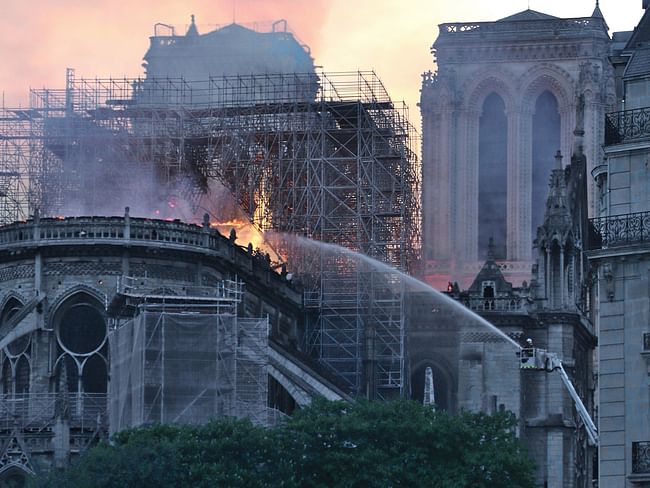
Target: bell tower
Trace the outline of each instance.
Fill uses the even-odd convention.
[[[563,19],[529,9],[494,22],[441,23],[438,36],[432,48],[438,71],[423,74],[420,107],[422,116],[423,226],[422,232],[425,281],[441,289],[446,283],[458,281],[461,288],[469,285],[487,257],[489,237],[493,237],[495,258],[506,278],[516,286],[529,279],[534,260],[533,243],[537,227],[543,224],[548,181],[554,171],[553,155],[558,148],[565,155],[571,154],[579,98],[583,97],[584,155],[591,166],[603,160],[601,145],[604,135],[604,114],[615,107],[614,73],[608,58],[610,43],[607,25],[597,5],[591,15],[580,19]],[[592,185],[589,181],[588,200],[591,206]],[[558,161],[562,168],[568,160]]]

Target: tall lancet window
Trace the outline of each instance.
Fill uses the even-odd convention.
[[[537,99],[533,116],[532,175],[532,218],[531,223],[532,236],[536,235],[537,229],[543,222],[546,201],[549,189],[549,183],[551,172],[555,163],[554,156],[560,148],[560,130],[561,126],[557,100],[551,92],[545,91]]]
[[[498,94],[492,93],[484,101],[479,124],[479,196],[478,220],[479,256],[482,260],[487,257],[489,239],[494,238],[494,259],[506,259],[507,213],[507,121],[504,101]]]

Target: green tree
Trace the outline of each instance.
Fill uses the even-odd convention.
[[[514,415],[504,412],[493,415],[464,413],[453,415],[436,411],[411,401],[381,402],[362,401],[354,405],[342,402],[328,402],[320,400],[310,407],[295,414],[284,428],[293,434],[288,436],[294,440],[292,457],[299,461],[301,486],[320,487],[336,486],[357,487],[424,486],[458,488],[503,487],[516,488],[533,486],[533,464],[524,452],[513,432],[515,421]]]
[[[281,427],[270,429],[254,426],[250,422],[230,419],[216,420],[202,426],[181,426],[163,425],[129,430],[116,435],[112,445],[102,444],[92,449],[65,470],[31,480],[34,487],[106,488],[143,487],[358,487],[427,486],[443,488],[490,487],[524,488],[533,486],[533,465],[523,451],[513,432],[515,421],[513,414],[503,413],[493,415],[462,413],[458,415],[437,412],[411,401],[379,402],[360,401],[354,404],[320,400],[298,412]]]
[[[248,421],[223,419],[200,426],[157,425],[152,427],[132,429],[119,433],[114,437],[112,445],[103,443],[88,451],[65,470],[32,480],[30,486],[39,487],[102,488],[133,488],[232,487],[296,487],[288,459],[284,458],[275,441],[277,435],[275,431],[254,426]]]

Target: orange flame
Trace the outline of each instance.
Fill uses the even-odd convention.
[[[225,236],[229,236],[231,229],[235,229],[236,239],[235,241],[238,245],[246,247],[250,242],[254,249],[260,249],[261,251],[270,255],[272,261],[276,262],[280,262],[281,260],[278,254],[269,244],[265,239],[262,233],[249,222],[244,220],[236,219],[232,219],[224,222],[214,221],[210,222],[210,227],[217,230]]]

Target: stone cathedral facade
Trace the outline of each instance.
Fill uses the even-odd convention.
[[[494,239],[496,259],[508,279],[517,285],[529,279],[533,256],[533,239],[543,220],[547,191],[556,152],[571,156],[577,116],[585,120],[584,152],[591,169],[601,163],[605,113],[614,110],[616,102],[614,72],[608,59],[611,44],[606,23],[598,6],[590,17],[562,19],[531,10],[527,10],[494,22],[441,23],[439,35],[432,48],[437,67],[437,73],[428,72],[423,75],[421,98],[423,153],[423,275],[429,283],[439,288],[454,280],[467,287],[486,259],[489,239]],[[578,99],[584,97],[584,114],[578,114]],[[589,204],[593,205],[593,185],[590,181]]]

